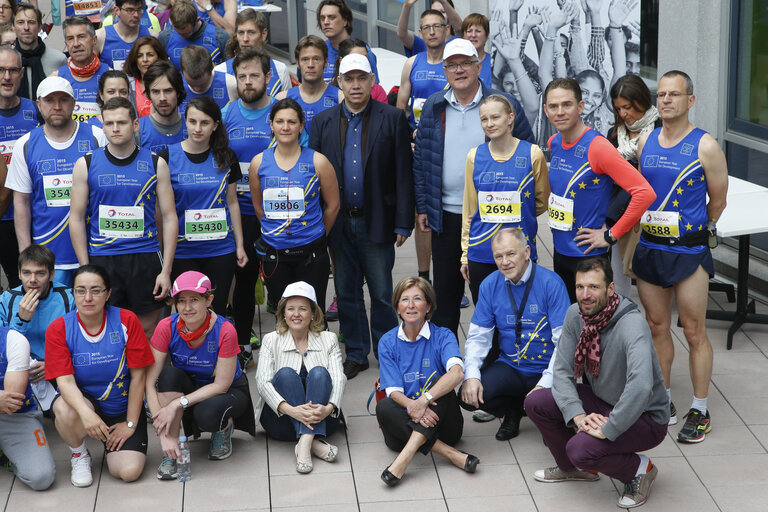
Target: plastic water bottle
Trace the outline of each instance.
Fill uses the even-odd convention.
[[[189,481],[191,478],[191,458],[189,446],[186,436],[179,436],[179,440],[180,458],[177,462],[177,477],[178,481],[183,482]]]

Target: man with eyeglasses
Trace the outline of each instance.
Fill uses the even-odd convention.
[[[72,276],[78,264],[66,224],[69,218],[69,213],[73,166],[78,158],[107,142],[100,128],[75,121],[72,116],[75,105],[74,93],[71,84],[62,77],[48,77],[39,85],[37,106],[45,123],[20,138],[13,148],[6,186],[14,191],[14,220],[19,249],[23,250],[33,243],[45,245],[56,255],[56,270],[59,281],[66,285],[72,285]]]
[[[2,148],[3,162],[0,166],[0,221],[0,239],[6,240],[0,247],[0,263],[8,279],[9,288],[13,288],[21,284],[17,276],[17,260],[19,253],[14,224],[12,196],[14,192],[6,187],[7,166],[10,162],[14,145],[19,138],[29,132],[39,124],[39,120],[36,106],[30,99],[18,97],[18,92],[25,70],[22,64],[22,58],[17,51],[9,47],[0,47],[0,131],[0,144]]]
[[[345,374],[349,380],[369,367],[368,357],[373,337],[374,355],[378,357],[378,340],[398,324],[391,302],[393,289],[392,274],[395,258],[395,246],[401,247],[413,230],[414,217],[412,157],[410,130],[403,111],[371,99],[374,78],[369,61],[362,55],[353,53],[343,58],[339,68],[339,79],[344,98],[342,103],[321,112],[314,117],[309,147],[324,154],[334,166],[340,188],[341,210],[327,238],[335,259],[335,274],[340,330],[344,335],[346,349]],[[366,279],[371,303],[370,331],[365,306],[362,286]]]
[[[144,8],[142,0],[116,0],[113,11],[119,22],[96,30],[96,51],[100,56],[101,60],[111,68],[121,72],[126,58],[134,43],[138,38],[150,35],[157,38],[157,32],[140,24]]]
[[[479,103],[490,94],[503,94],[515,108],[515,123],[513,135],[519,139],[534,142],[531,128],[520,103],[509,94],[487,88],[479,79],[481,67],[475,47],[469,40],[457,38],[446,44],[443,53],[443,67],[449,86],[447,90],[433,93],[423,105],[414,152],[414,178],[418,228],[425,232],[431,231],[432,257],[434,277],[433,281],[437,299],[436,311],[432,321],[437,325],[451,329],[456,334],[458,330],[461,300],[464,294],[465,282],[460,272],[461,256],[462,206],[467,155],[471,149],[484,143],[486,139],[479,119]]]
[[[446,88],[447,82],[443,66],[443,52],[446,43],[444,34],[448,29],[447,25],[443,16],[439,11],[432,9],[426,9],[421,16],[420,33],[428,49],[409,58],[404,65],[401,76],[401,82],[397,98],[397,107],[403,109],[409,116],[409,124],[413,130],[417,127],[423,106],[427,98],[432,94]]]
[[[672,300],[674,296],[688,346],[690,375],[693,386],[693,400],[677,438],[680,443],[697,443],[703,441],[711,426],[707,400],[713,362],[713,351],[706,332],[706,315],[709,279],[714,276],[714,267],[708,240],[716,235],[716,223],[725,208],[728,183],[728,172],[726,159],[717,141],[705,131],[695,127],[689,120],[689,112],[695,102],[692,80],[685,72],[674,70],[664,74],[658,82],[657,104],[662,126],[638,141],[638,159],[642,173],[656,193],[656,199],[641,218],[642,234],[633,261],[637,276],[637,287],[646,315],[670,400],[670,377],[674,354],[674,343],[670,332]],[[677,422],[675,406],[670,403],[671,416],[670,425]]]
[[[29,381],[43,410],[48,410],[54,394],[53,388],[45,385],[44,373],[45,343],[45,331],[52,321],[74,308],[74,301],[70,287],[54,281],[55,271],[55,257],[52,251],[42,245],[32,244],[19,254],[17,270],[21,285],[5,291],[0,297],[0,325],[9,327],[25,336],[29,343],[31,362],[29,369]]]
[[[299,40],[294,52],[301,76],[301,84],[275,96],[278,100],[286,97],[296,100],[301,106],[305,115],[305,128],[307,133],[311,133],[311,123],[314,116],[320,112],[339,104],[344,98],[343,94],[339,88],[325,82],[323,78],[323,70],[327,63],[327,48],[322,39],[314,35],[308,35]]]
[[[515,228],[506,228],[499,231],[492,239],[492,252],[498,270],[490,274],[480,286],[478,300],[470,325],[465,346],[465,372],[460,394],[460,405],[471,412],[480,409],[504,419],[495,436],[497,440],[504,441],[518,436],[520,421],[524,414],[523,402],[527,394],[536,387],[552,387],[551,366],[567,309],[570,305],[565,285],[557,274],[531,261],[529,244],[522,230]]]
[[[54,72],[60,67],[66,64],[67,59],[63,52],[57,49],[48,47],[39,36],[42,25],[42,15],[39,9],[28,3],[21,3],[17,7],[13,22],[14,30],[16,34],[16,49],[22,54],[22,64],[25,69],[18,94],[23,98],[34,99],[39,83],[47,76]]]

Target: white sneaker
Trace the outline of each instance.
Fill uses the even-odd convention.
[[[87,448],[84,453],[73,453],[71,459],[71,464],[72,468],[71,473],[71,483],[76,487],[89,487],[93,482],[91,470],[91,458]]]

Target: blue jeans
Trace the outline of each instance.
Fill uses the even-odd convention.
[[[372,334],[374,346],[374,355],[378,357],[378,342],[382,335],[397,326],[397,319],[391,304],[393,290],[392,273],[395,257],[394,245],[390,243],[375,243],[369,239],[366,229],[364,217],[349,217],[345,215],[343,219],[343,234],[332,247],[335,264],[335,279],[339,316],[340,330],[344,336],[347,359],[364,364],[370,352]],[[366,312],[362,286],[365,277],[371,301],[371,314],[370,331]]]
[[[272,383],[277,391],[289,405],[296,406],[308,403],[327,405],[332,389],[332,383],[330,375],[326,368],[318,366],[308,372],[304,379],[291,368],[285,367],[278,370],[272,379]],[[269,436],[279,440],[291,441],[296,439],[303,434],[312,434],[323,437],[334,432],[340,423],[338,418],[327,417],[319,423],[312,425],[312,429],[287,415],[279,416],[268,406],[264,406],[260,420],[262,425]]]

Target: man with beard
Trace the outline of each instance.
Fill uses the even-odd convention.
[[[99,88],[98,83],[101,74],[109,70],[109,66],[101,62],[99,56],[94,53],[96,43],[95,30],[92,23],[86,18],[82,16],[75,16],[64,21],[63,25],[65,44],[70,55],[67,65],[61,67],[51,76],[58,76],[67,80],[72,86],[76,102],[73,117],[79,121],[85,121],[100,114],[97,100]]]
[[[56,256],[56,270],[58,281],[66,285],[72,286],[72,275],[78,264],[66,225],[68,221],[73,167],[78,158],[107,142],[101,129],[74,120],[72,114],[75,107],[74,92],[69,82],[61,77],[48,77],[39,85],[37,105],[45,123],[19,139],[13,149],[6,186],[14,191],[14,221],[19,248],[21,252],[33,243],[46,245]]]
[[[259,266],[261,258],[256,252],[253,245],[260,235],[260,224],[253,205],[249,185],[249,167],[252,159],[272,145],[272,131],[270,125],[270,114],[274,99],[267,94],[267,86],[271,78],[270,58],[261,47],[242,48],[233,61],[233,70],[237,83],[238,98],[223,109],[222,118],[226,127],[230,148],[236,152],[243,177],[237,182],[237,191],[240,208],[244,243],[248,261],[245,267],[236,269],[232,302],[233,318],[241,348],[241,365],[245,368],[252,367],[251,342],[257,340],[251,330],[255,308],[254,289],[259,276]],[[302,144],[307,145],[305,134]]]
[[[647,456],[635,452],[650,450],[660,444],[666,436],[669,417],[669,403],[650,331],[641,311],[632,301],[615,293],[610,262],[604,258],[593,257],[579,261],[575,273],[577,303],[570,306],[565,318],[554,364],[552,388],[535,390],[525,399],[525,409],[530,419],[536,424],[556,462],[557,466],[535,471],[533,478],[546,483],[569,481],[596,481],[600,472],[625,484],[617,505],[622,508],[632,508],[643,504],[647,499],[658,471]],[[576,384],[579,378],[584,378],[584,384]]]
[[[19,96],[29,99],[34,99],[38,85],[45,77],[54,72],[60,67],[66,64],[67,60],[66,56],[58,49],[47,47],[39,36],[42,25],[42,15],[39,9],[28,3],[21,3],[17,7],[13,22],[14,30],[16,34],[16,48],[22,55],[25,71],[22,78]]]
[[[179,103],[183,101],[186,95],[181,74],[169,61],[157,61],[150,66],[144,76],[144,81],[147,97],[152,103],[150,115],[139,119],[139,146],[147,147],[153,152],[158,153],[172,144],[183,141],[186,137],[186,132],[183,118],[179,111]]]

